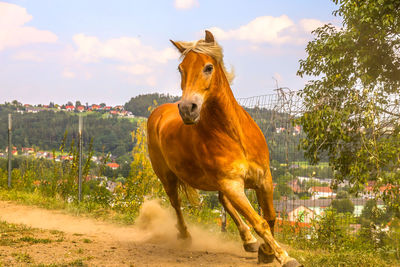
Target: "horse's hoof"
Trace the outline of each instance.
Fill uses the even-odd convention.
[[[297,261],[298,260],[293,259],[289,261],[284,264],[283,267],[302,267],[304,266]]]
[[[272,250],[264,244],[261,244],[258,249],[258,262],[259,264],[266,263],[271,263],[274,261],[275,257],[275,256]]]
[[[243,244],[243,246],[246,252],[257,252],[258,250],[258,246],[259,248],[258,242],[255,242],[251,243]]]
[[[177,236],[178,240],[181,240],[185,245],[186,246],[190,246],[192,243],[192,238],[190,234],[184,235],[183,235],[180,233],[179,232]]]

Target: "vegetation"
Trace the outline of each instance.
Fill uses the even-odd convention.
[[[339,213],[334,209],[326,209],[323,215],[319,216],[312,221],[310,228],[300,227],[300,224],[284,228],[284,232],[279,233],[279,237],[291,245],[294,251],[289,250],[295,258],[297,254],[299,259],[303,259],[307,266],[397,266],[400,262],[400,242],[398,241],[400,230],[399,219],[394,219],[392,228],[390,233],[377,229],[372,225],[366,226],[355,233],[352,229],[352,225],[356,224],[356,219],[349,213]],[[300,252],[295,250],[297,249],[304,249]]]
[[[77,139],[78,135],[78,117],[71,113],[63,112],[43,111],[36,113],[25,113],[23,114],[13,112],[15,107],[11,105],[0,105],[0,147],[4,149],[7,145],[8,113],[13,113],[13,133],[12,140],[14,145],[19,149],[22,147],[33,147],[39,150],[48,150],[46,151],[58,150],[65,133],[67,133],[68,140]],[[132,149],[133,145],[131,141],[130,132],[136,129],[136,124],[126,119],[119,119],[115,117],[107,118],[102,118],[100,113],[91,113],[84,117],[83,140],[84,144],[89,144],[93,138],[93,150],[99,154],[111,152],[110,153],[118,157],[129,154]],[[66,145],[70,145],[69,141]]]
[[[335,169],[334,177],[337,181],[350,180],[354,191],[363,190],[368,180],[376,181],[375,185],[376,193],[381,186],[387,186],[381,196],[388,204],[400,211],[400,171],[399,167],[400,149],[400,115],[399,110],[400,60],[398,53],[400,42],[400,2],[395,0],[364,1],[352,0],[333,0],[340,7],[333,14],[342,18],[343,27],[337,28],[332,25],[326,25],[315,30],[315,39],[308,43],[306,50],[308,54],[307,59],[301,60],[298,75],[316,77],[308,82],[301,93],[305,106],[305,112],[297,121],[302,127],[307,136],[302,139],[301,146],[305,151],[305,155],[313,163],[318,162],[323,154],[328,155],[330,165]]]
[[[177,101],[181,98],[180,97],[168,95],[161,94],[157,93],[152,93],[154,94],[149,94],[139,95],[130,99],[126,104],[125,102],[125,109],[132,112],[133,114],[137,116],[148,117],[150,114],[149,106],[153,106],[153,101],[155,101],[160,105],[164,104],[165,103],[172,103]]]

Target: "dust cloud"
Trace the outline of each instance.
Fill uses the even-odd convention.
[[[224,240],[221,235],[202,228],[201,226],[190,224],[188,224],[188,230],[192,237],[192,242],[190,246],[185,240],[181,240],[177,238],[178,231],[176,227],[176,216],[174,210],[171,208],[165,208],[161,206],[159,200],[148,200],[143,203],[140,213],[135,223],[134,228],[136,233],[135,237],[136,241],[156,243],[180,249],[220,252],[240,253],[243,249],[241,243],[237,242],[229,241]]]
[[[184,241],[177,238],[178,232],[176,225],[177,220],[174,210],[170,207],[166,208],[161,206],[159,200],[147,200],[142,205],[139,216],[133,226],[123,226],[101,221],[86,217],[76,216],[69,215],[62,211],[48,210],[30,206],[16,205],[11,202],[0,201],[0,219],[12,223],[24,224],[30,227],[61,231],[74,234],[75,233],[85,234],[102,239],[105,241],[113,240],[118,242],[131,243],[151,243],[166,247],[180,250],[237,253],[243,253],[242,242],[227,241],[223,239],[221,234],[207,230],[198,225],[192,224],[188,224],[188,230],[192,237],[192,241],[191,245]]]

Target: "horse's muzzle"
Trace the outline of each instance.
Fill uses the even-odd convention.
[[[184,123],[185,124],[189,125],[191,124],[195,124],[199,121],[200,117],[200,105],[194,102],[190,101],[181,101],[178,105],[179,113]]]

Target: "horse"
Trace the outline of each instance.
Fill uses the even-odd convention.
[[[161,182],[177,215],[178,238],[192,240],[183,217],[178,189],[180,186],[209,191],[218,191],[220,202],[236,224],[242,240],[244,249],[249,252],[258,252],[258,262],[271,262],[275,257],[285,267],[301,266],[296,259],[292,258],[272,236],[276,217],[273,205],[273,189],[272,178],[269,166],[269,153],[267,144],[262,132],[248,113],[236,101],[229,85],[234,75],[227,71],[224,65],[222,47],[216,42],[212,33],[206,30],[204,39],[193,42],[169,41],[181,52],[182,61],[178,67],[181,77],[182,98],[178,102],[161,105],[152,112],[148,119],[147,126],[148,150],[151,163],[155,173]],[[257,199],[263,212],[261,217],[253,208],[244,193],[247,188],[256,190]],[[258,242],[240,216],[239,212],[249,222],[257,234],[263,239],[264,243],[258,246]]]

